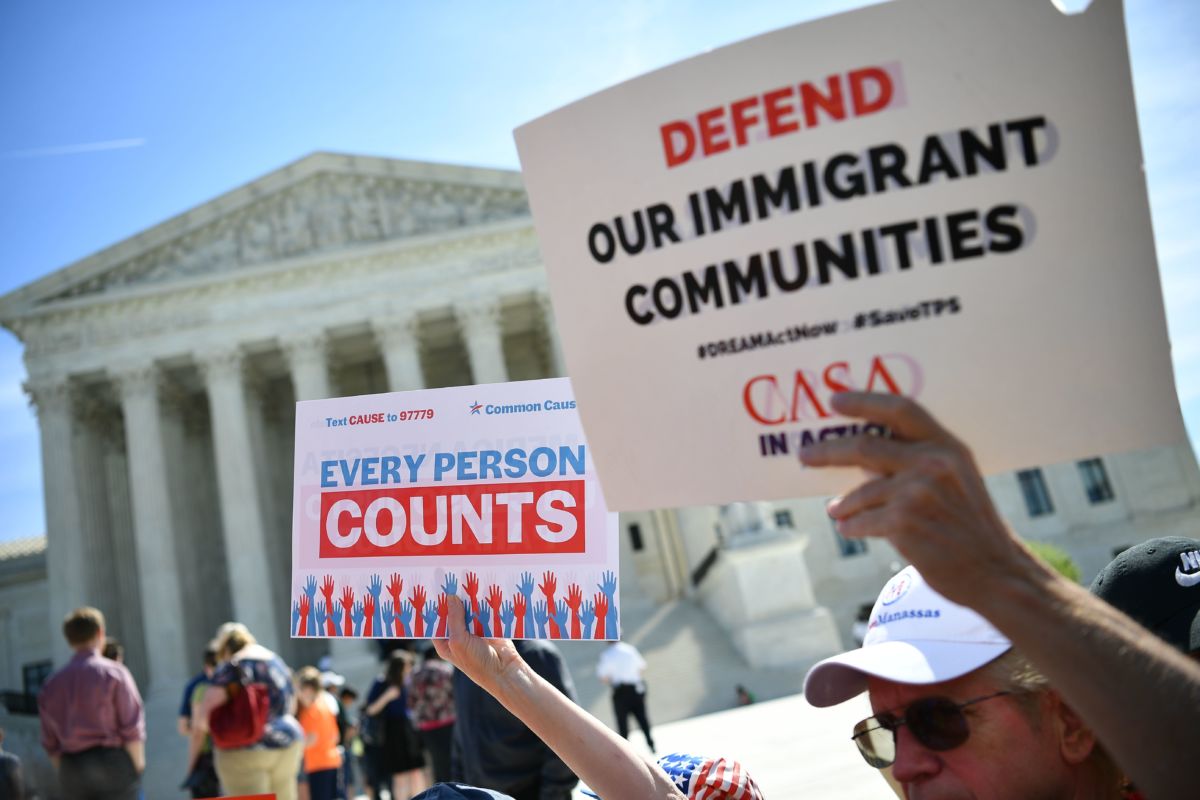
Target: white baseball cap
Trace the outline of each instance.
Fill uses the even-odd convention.
[[[1011,642],[981,616],[969,608],[951,602],[932,589],[914,567],[909,566],[894,576],[883,588],[872,610],[862,647],[821,661],[810,669],[805,679],[804,692],[809,703],[818,707],[831,706],[852,698],[866,689],[867,675],[903,684],[933,684],[958,678],[988,663],[1010,649]]]

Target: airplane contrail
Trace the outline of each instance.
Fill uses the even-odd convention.
[[[131,148],[144,146],[149,141],[144,138],[129,138],[113,140],[47,147],[13,151],[0,152],[0,158],[30,158],[77,154],[100,151]]]

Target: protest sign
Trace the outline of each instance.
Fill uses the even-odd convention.
[[[839,389],[861,389],[913,396],[971,444],[984,470],[997,471],[1182,440],[1147,203],[1120,2],[1096,0],[1085,13],[1067,17],[1047,2],[904,0],[784,29],[713,51],[611,88],[525,125],[515,133],[567,363],[611,507],[622,510],[832,493],[859,479],[850,470],[803,470],[796,457],[804,443],[860,432],[865,427],[832,411],[828,399]]]
[[[291,624],[292,636],[395,638],[444,637],[448,596],[459,594],[468,609],[468,624],[478,635],[520,638],[614,639],[619,637],[617,516],[607,510],[581,428],[569,380],[563,378],[308,401],[297,403]]]

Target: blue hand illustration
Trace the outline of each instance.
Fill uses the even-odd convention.
[[[372,629],[377,635],[384,634],[384,629],[382,625],[382,615],[380,598],[383,588],[382,578],[377,574],[372,576],[368,585],[368,590],[374,600],[373,606],[374,610],[372,617]]]
[[[362,628],[365,617],[363,603],[360,601],[354,604],[352,608],[351,617],[354,627],[353,632],[356,637],[362,635]]]
[[[464,619],[466,629],[470,632],[475,616],[469,604],[464,603],[465,618]]]
[[[330,613],[334,629],[334,636],[342,636],[342,631],[344,604],[339,602],[335,602]]]
[[[391,600],[383,603],[382,618],[385,628],[381,629],[386,636],[394,636],[394,623],[395,617],[393,604]]]
[[[582,636],[585,639],[592,639],[592,627],[595,620],[595,609],[594,604],[590,599],[581,606],[580,619],[583,627]]]
[[[320,601],[317,605],[316,615],[317,627],[312,635],[322,636],[326,634],[327,607],[324,601]]]
[[[615,638],[618,630],[617,623],[617,605],[615,596],[617,585],[617,580],[614,573],[608,571],[602,574],[602,583],[597,586],[606,595],[608,602],[607,612],[605,618],[605,631],[607,636]]]
[[[506,638],[511,638],[513,634],[513,624],[515,620],[515,611],[512,601],[506,601],[501,606],[500,613],[500,617],[503,627],[503,636]]]
[[[569,638],[569,630],[567,626],[569,617],[569,610],[565,601],[560,597],[556,602],[555,608],[553,611],[553,618],[559,629],[561,638]]]
[[[485,600],[480,603],[479,619],[482,630],[481,634],[483,638],[492,638],[491,627],[491,610],[487,601]]]
[[[426,635],[432,638],[436,630],[436,626],[438,619],[437,609],[435,603],[430,603],[426,606],[422,616],[425,626],[425,631]]]
[[[400,623],[404,636],[411,637],[412,635],[411,623],[414,615],[414,608],[411,602],[406,600],[402,604],[396,618]]]
[[[538,638],[546,639],[546,624],[548,619],[547,610],[547,606],[546,601],[542,600],[534,604],[534,618],[537,624],[538,634]]]
[[[316,604],[314,600],[317,593],[317,582],[315,576],[310,575],[304,587],[304,591],[308,598],[307,635],[312,636],[317,635],[316,620]]]
[[[292,632],[294,636],[299,636],[299,623],[301,615],[301,611],[299,601],[293,604],[292,621]]]
[[[451,573],[446,576],[442,589],[447,596],[453,596],[457,594],[458,583],[455,575]]]
[[[521,574],[521,581],[516,588],[525,598],[525,603],[524,628],[526,636],[531,636],[534,625],[534,621],[533,604],[531,600],[535,585],[533,576],[529,571]]]

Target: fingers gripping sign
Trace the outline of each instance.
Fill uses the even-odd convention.
[[[449,596],[447,603],[447,630],[445,639],[435,639],[434,646],[440,656],[460,669],[479,685],[487,689],[497,686],[506,675],[518,668],[522,661],[511,641],[506,639],[487,639],[471,635],[468,631],[465,619],[465,608],[461,599],[456,596]]]
[[[859,467],[877,476],[828,504],[828,512],[839,532],[848,538],[883,537],[919,569],[931,585],[948,598],[964,604],[986,589],[987,582],[1001,576],[1005,564],[1015,564],[1022,546],[1008,530],[995,509],[970,451],[916,402],[900,396],[864,393],[846,393],[833,396],[833,408],[841,414],[886,426],[894,438],[863,436],[821,441],[802,449],[800,458],[809,467],[844,466]]]

